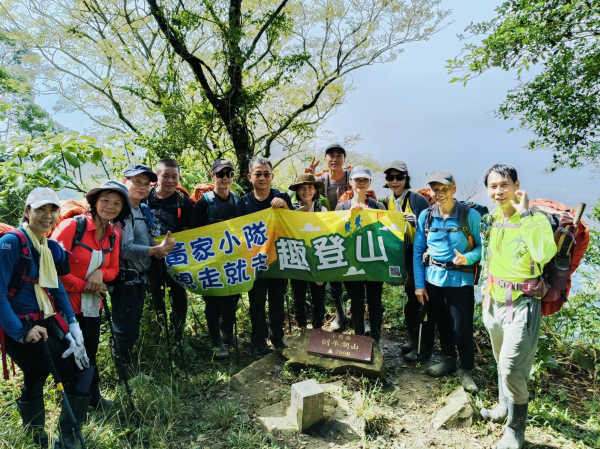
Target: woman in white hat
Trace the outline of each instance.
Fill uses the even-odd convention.
[[[67,295],[59,276],[69,270],[65,252],[55,240],[46,239],[46,233],[50,232],[59,220],[60,202],[55,192],[48,188],[36,188],[27,197],[22,225],[0,237],[0,330],[4,335],[3,349],[23,372],[23,385],[21,398],[16,402],[26,430],[39,447],[48,447],[48,437],[45,431],[45,414],[43,389],[50,371],[44,360],[41,339],[46,342],[54,363],[66,387],[67,397],[79,426],[84,421],[90,400],[89,389],[93,375],[83,344],[82,333]],[[60,439],[55,447],[75,447],[73,424],[64,406],[59,419]],[[65,321],[58,312],[67,317]]]
[[[351,300],[351,310],[354,329],[356,335],[365,335],[364,300],[366,295],[367,302],[369,309],[369,318],[371,330],[371,336],[378,344],[381,337],[381,329],[383,317],[382,292],[383,282],[373,281],[350,281],[344,283]],[[369,168],[362,166],[355,166],[350,174],[350,181],[354,194],[352,198],[343,202],[338,204],[335,210],[367,209],[385,209],[385,206],[372,198],[366,196],[372,181],[372,174]]]

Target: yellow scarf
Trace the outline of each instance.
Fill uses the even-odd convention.
[[[39,262],[39,274],[38,283],[34,284],[34,288],[38,305],[44,317],[49,317],[55,314],[53,306],[47,293],[43,288],[58,288],[58,278],[54,261],[51,250],[49,249],[46,237],[44,236],[41,241],[38,238],[29,227],[26,222],[23,226],[29,237],[32,243],[33,247],[40,255]]]

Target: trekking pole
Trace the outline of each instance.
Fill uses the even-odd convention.
[[[578,225],[581,219],[586,207],[586,203],[580,203],[575,210],[574,226]]]
[[[62,381],[53,361],[47,342],[42,337],[39,341],[42,346],[42,353],[48,368],[53,378],[58,390],[61,394],[63,401],[63,407],[66,407],[67,413],[72,422],[77,436],[83,448],[87,449],[79,424],[78,424],[72,409],[69,403]]]
[[[157,318],[158,321],[161,314],[162,316],[163,325],[166,336],[169,361],[171,376],[173,376],[173,364],[171,348],[170,338],[169,334],[168,323],[166,315],[166,307],[164,294],[163,293],[162,304],[162,310],[158,309],[160,308],[159,300],[155,299],[155,303]],[[160,285],[160,290],[164,291],[164,284]]]
[[[113,325],[112,316],[107,300],[107,294],[101,295],[106,318],[108,323],[110,332],[109,343],[110,347],[114,349],[113,359],[119,376],[123,382],[133,411],[136,411],[132,395],[132,390],[129,385],[129,378],[126,367],[123,364],[123,359],[116,338]]]
[[[180,352],[181,357],[185,375],[188,376],[187,365],[183,345],[183,329],[181,333],[181,338],[175,343],[178,347]],[[163,303],[163,310],[165,318],[165,326],[167,322],[166,316],[167,314],[166,307],[166,299]],[[170,288],[168,292],[171,301],[172,311],[173,309],[173,303],[171,295]],[[167,338],[169,339],[168,328],[166,328],[167,334]],[[176,322],[179,318],[175,314]],[[175,332],[175,338],[177,338],[177,332]],[[167,295],[167,292],[165,292],[165,300]],[[185,321],[182,326],[185,328]],[[169,340],[166,342],[170,345]],[[175,323],[174,326],[175,329]],[[176,329],[173,330],[176,331]]]
[[[421,344],[422,332],[423,323],[428,320],[427,319],[427,308],[425,304],[421,304],[420,309],[420,321],[418,342],[417,355],[417,363],[421,362],[420,361]]]
[[[286,301],[286,304],[288,320],[289,330],[290,334],[292,333],[292,329],[290,312],[289,305],[289,296],[287,292],[286,293],[285,297]]]
[[[240,355],[238,343],[238,336],[237,315],[237,301],[234,300],[234,312],[233,317],[234,321],[235,343],[236,354],[237,364],[239,368],[239,365]],[[239,300],[241,300],[241,295],[239,295]]]

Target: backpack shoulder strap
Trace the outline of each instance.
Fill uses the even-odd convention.
[[[20,291],[24,282],[26,282],[30,279],[27,277],[31,264],[32,256],[25,236],[19,229],[14,229],[7,232],[17,237],[19,241],[19,259],[15,267],[11,278],[7,287],[7,299],[10,300],[16,296]]]
[[[377,201],[372,198],[369,197],[368,200],[368,207],[371,209],[378,209],[377,202]]]
[[[237,207],[238,202],[239,204],[240,199],[239,195],[232,191],[230,193],[232,194],[234,201],[235,206]]]
[[[403,213],[406,209],[407,203],[409,202],[409,198],[412,192],[408,191],[405,196],[401,205],[402,211]]]
[[[242,199],[244,203],[244,210],[246,215],[251,214],[252,212],[252,207],[251,200],[249,194],[245,194]]]
[[[74,218],[76,223],[76,230],[71,249],[75,248],[76,246],[80,246],[87,250],[91,252],[94,250],[81,242],[87,229],[87,220],[85,215],[79,215]]]
[[[474,248],[474,241],[472,232],[469,225],[468,218],[469,212],[473,207],[472,203],[459,203],[459,209],[458,213],[459,217],[459,224],[470,246],[469,252]]]
[[[427,235],[430,229],[433,218],[432,213],[433,213],[433,209],[436,205],[432,205],[427,208],[427,213],[425,221],[425,226],[424,231]]]
[[[389,195],[384,198],[383,198],[382,202],[384,205],[387,211],[389,208],[389,200],[390,196]]]
[[[208,191],[203,193],[203,196],[207,202],[208,206],[208,212],[207,223],[212,223],[216,216],[217,210],[215,199],[215,195],[213,191]]]

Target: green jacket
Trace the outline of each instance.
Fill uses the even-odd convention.
[[[314,202],[319,203],[329,211],[331,211],[331,209],[328,201],[327,198],[318,193],[317,198]],[[297,197],[297,192],[291,192],[291,200],[295,207],[301,203]],[[319,210],[320,212],[320,207]]]
[[[546,215],[541,212],[536,212],[521,219],[518,212],[509,218],[507,224],[517,225],[514,227],[495,227],[490,225],[494,223],[501,223],[503,219],[499,208],[491,212],[481,227],[490,226],[486,238],[484,257],[486,272],[496,278],[513,283],[521,283],[528,279],[538,278],[542,273],[545,264],[549,262],[555,255],[557,250],[551,225]],[[487,292],[498,302],[505,303],[506,288],[490,283],[487,287]],[[513,300],[521,296],[522,292],[516,290],[512,292]],[[533,264],[533,274],[531,271]]]

